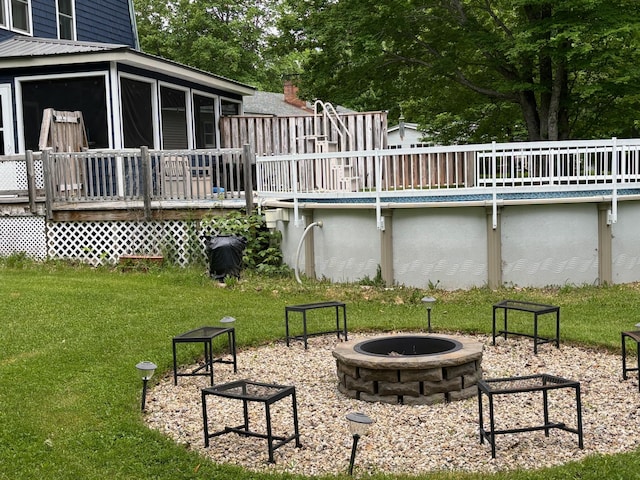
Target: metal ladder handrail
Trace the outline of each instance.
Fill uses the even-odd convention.
[[[328,102],[324,102],[321,100],[316,100],[314,103],[314,116],[316,117],[320,116],[318,109],[319,105],[322,109],[322,123],[324,136],[328,138],[328,121],[335,128],[340,138],[344,138],[343,132],[346,132],[348,141],[347,150],[351,150],[352,136],[346,125],[342,120],[332,104]],[[315,138],[319,138],[317,134]]]

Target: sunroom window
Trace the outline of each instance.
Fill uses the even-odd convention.
[[[221,107],[222,115],[225,116],[240,115],[240,103],[238,102],[228,101],[223,99],[221,102]]]
[[[154,147],[153,115],[152,106],[152,83],[140,81],[134,79],[123,77],[120,81],[121,86],[122,108],[123,138],[125,148],[138,148],[142,146]]]
[[[186,92],[162,86],[160,91],[162,134],[162,148],[167,150],[174,149],[184,149],[189,148],[187,132],[186,98]]]
[[[93,77],[65,78],[56,78],[26,81],[21,81],[25,149],[37,151],[39,147],[39,139],[43,115],[43,111],[47,108],[64,111],[78,111],[82,112],[88,138],[88,147],[93,148],[109,148],[108,121],[105,77],[102,75]]]
[[[215,102],[214,98],[194,94],[193,99],[194,107],[195,133],[196,149],[216,148],[215,113]]]

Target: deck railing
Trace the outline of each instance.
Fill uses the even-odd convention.
[[[255,164],[256,189],[259,197],[293,199],[296,210],[299,201],[342,199],[352,197],[375,202],[379,213],[383,200],[406,201],[426,197],[441,201],[449,197],[467,195],[480,196],[496,210],[498,202],[510,195],[537,195],[546,192],[588,192],[611,197],[613,222],[616,217],[617,194],[620,189],[640,188],[640,139],[614,140],[515,143],[317,153],[257,157]],[[29,152],[23,156],[0,157],[0,202],[23,201],[28,198],[34,212],[36,199],[46,199],[49,206],[62,202],[141,201],[148,207],[152,201],[192,201],[212,199],[240,198],[245,193],[245,179],[253,179],[251,152],[238,149],[156,151],[143,149],[91,151],[77,153]]]
[[[609,140],[583,141],[515,143],[398,149],[257,157],[257,192],[259,196],[292,199],[297,210],[297,202],[337,198],[362,198],[377,202],[379,212],[381,201],[392,198],[397,201],[419,197],[445,197],[465,195],[485,195],[495,211],[499,199],[509,194],[525,195],[534,193],[566,191],[604,191],[613,198],[613,218],[615,222],[617,191],[622,188],[638,188],[640,181],[640,139],[623,140],[614,138]],[[379,227],[383,226],[379,214]]]
[[[157,150],[137,149],[76,152],[44,152],[45,176],[50,179],[51,198],[56,202],[93,202],[97,200],[142,200],[148,196],[152,201],[175,200],[191,200],[239,197],[244,190],[243,181],[242,149],[189,150],[155,151]]]
[[[56,205],[72,203],[78,204],[103,201],[142,201],[148,210],[152,202],[194,202],[200,200],[222,200],[246,197],[247,184],[252,192],[254,181],[253,165],[255,161],[250,149],[225,149],[156,151],[143,147],[139,149],[115,150],[97,150],[81,152],[55,152],[48,150],[41,152],[28,152],[24,155],[0,156],[0,203],[18,202],[23,203],[28,199],[35,214],[37,201],[45,202],[48,216]],[[251,163],[245,166],[245,157]]]
[[[44,198],[44,181],[42,161],[40,153],[28,152],[24,155],[18,155],[0,156],[0,203],[22,203],[29,202],[31,213],[36,213],[36,202]]]

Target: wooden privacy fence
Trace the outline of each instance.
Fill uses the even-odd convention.
[[[393,154],[394,150],[387,150],[383,156],[381,177],[383,190],[397,190],[431,188],[446,188],[471,187],[475,185],[475,152],[457,152],[453,151],[439,152],[416,152],[397,154]],[[368,188],[375,188],[375,184],[371,184]]]
[[[230,116],[221,118],[220,123],[222,144],[224,148],[241,148],[246,144],[252,145],[256,155],[270,155],[312,153],[326,150],[319,148],[321,142],[335,145],[335,151],[359,151],[386,148],[387,128],[387,112],[367,112],[338,114],[352,140],[348,146],[337,127],[331,123],[325,133],[321,115],[291,116],[285,117],[245,116]]]

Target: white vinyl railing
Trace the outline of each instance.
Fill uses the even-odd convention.
[[[640,181],[640,139],[613,139],[609,140],[513,143],[364,151],[257,157],[257,194],[264,197],[293,199],[297,211],[297,201],[349,198],[364,198],[377,203],[378,211],[381,200],[408,201],[421,197],[446,197],[465,195],[487,195],[496,212],[498,199],[510,194],[532,195],[547,192],[603,191],[612,197],[614,222],[618,189],[637,188]],[[379,215],[379,227],[383,227]]]

